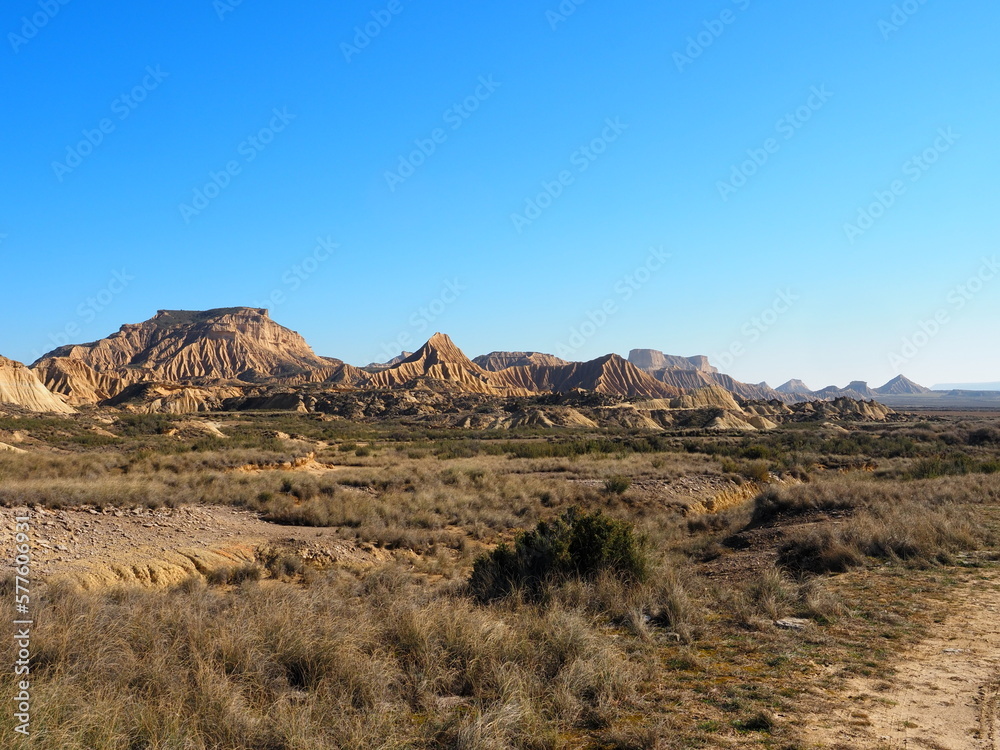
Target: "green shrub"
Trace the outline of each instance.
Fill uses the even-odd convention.
[[[120,434],[129,437],[163,434],[173,426],[174,420],[172,416],[164,414],[126,414],[118,417],[117,424]]]
[[[470,592],[482,602],[504,597],[519,590],[532,599],[540,598],[546,585],[573,578],[592,579],[602,572],[610,573],[627,582],[637,582],[645,579],[649,565],[640,541],[629,523],[604,516],[601,512],[582,513],[573,508],[554,521],[540,522],[534,531],[520,533],[512,545],[502,544],[490,553],[476,560],[469,582]]]

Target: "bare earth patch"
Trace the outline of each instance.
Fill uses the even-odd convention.
[[[932,629],[931,635],[903,656],[894,675],[851,679],[842,689],[828,695],[830,710],[809,719],[802,736],[814,747],[859,749],[926,748],[933,750],[998,750],[1000,741],[1000,576],[993,575],[963,583],[953,603],[951,616]]]
[[[260,549],[279,546],[320,564],[368,565],[388,555],[370,545],[336,538],[336,529],[285,526],[262,521],[255,513],[224,506],[184,506],[173,509],[111,509],[75,508],[66,510],[7,508],[0,511],[5,526],[12,529],[14,516],[29,513],[32,519],[32,551],[35,575],[44,581],[67,580],[87,589],[118,583],[135,583],[148,586],[174,585],[191,576],[254,561]]]

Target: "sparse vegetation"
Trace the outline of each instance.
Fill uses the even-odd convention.
[[[1000,525],[1000,431],[986,418],[859,426],[845,434],[796,424],[750,437],[689,431],[658,435],[526,429],[512,433],[434,430],[403,423],[375,427],[287,414],[212,415],[221,437],[184,418],[124,417],[98,423],[85,414],[67,419],[0,419],[0,429],[23,432],[28,453],[0,453],[0,505],[119,511],[198,505],[234,505],[284,527],[281,534],[307,541],[320,530],[347,549],[363,545],[379,563],[344,563],[307,545],[259,548],[256,560],[206,571],[168,589],[109,588],[84,593],[53,584],[37,598],[34,748],[415,748],[554,748],[795,747],[800,695],[788,686],[823,678],[810,664],[837,664],[843,674],[875,674],[944,607],[955,572],[993,564]],[[782,617],[809,623],[802,632],[775,627]],[[10,737],[10,717],[0,717],[0,732]],[[14,685],[10,674],[0,679],[4,692]]]
[[[488,601],[518,593],[533,599],[539,598],[549,584],[557,584],[571,578],[592,579],[603,572],[635,584],[646,578],[649,565],[640,541],[628,523],[607,517],[600,513],[582,513],[572,507],[560,518],[539,523],[535,530],[519,534],[512,545],[503,543],[490,553],[476,560],[469,583],[470,590],[480,601]]]

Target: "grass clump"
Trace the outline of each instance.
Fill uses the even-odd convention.
[[[953,563],[957,553],[975,549],[981,545],[982,537],[968,512],[944,505],[939,506],[914,502],[910,507],[904,508],[886,503],[880,503],[860,510],[842,523],[835,525],[827,524],[814,531],[802,532],[791,537],[779,550],[779,563],[790,570],[815,573],[842,572],[865,563],[868,558],[899,562],[918,567]]]
[[[588,513],[572,508],[555,521],[540,521],[535,530],[519,534],[512,545],[503,543],[490,553],[476,560],[469,582],[471,593],[481,601],[495,600],[519,591],[531,598],[540,598],[546,585],[573,578],[592,579],[602,573],[609,573],[627,582],[639,582],[646,579],[649,563],[641,542],[629,523],[604,516],[600,511]]]
[[[628,477],[621,475],[613,475],[604,480],[604,489],[608,494],[621,495],[630,488],[632,482]]]

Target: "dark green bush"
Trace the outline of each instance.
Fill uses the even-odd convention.
[[[175,420],[172,416],[164,414],[125,414],[118,417],[117,424],[120,434],[129,437],[163,434],[173,426]]]
[[[629,523],[604,516],[601,512],[583,513],[572,507],[559,519],[539,523],[535,530],[519,534],[512,545],[502,544],[490,553],[476,560],[469,582],[471,594],[483,602],[505,597],[518,590],[533,600],[541,598],[546,585],[574,578],[592,579],[602,572],[608,572],[627,582],[637,582],[646,579],[649,564],[641,543]]]

